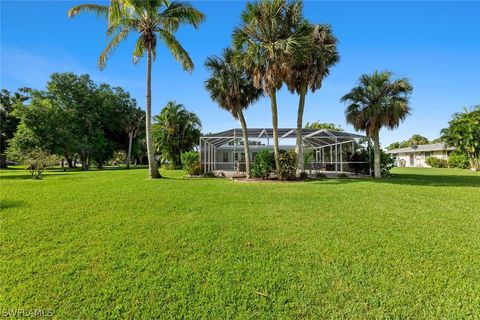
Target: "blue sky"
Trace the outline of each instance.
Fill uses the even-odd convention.
[[[332,69],[321,90],[307,96],[304,121],[319,121],[339,124],[346,130],[354,132],[344,121],[344,106],[338,99],[352,88],[361,74],[386,69],[393,71],[398,77],[408,77],[415,88],[410,101],[414,113],[395,131],[382,130],[381,141],[385,146],[394,141],[406,139],[416,132],[431,139],[436,138],[441,128],[445,127],[452,113],[459,111],[464,107],[480,104],[480,2],[338,2],[306,1],[304,13],[311,22],[331,24],[339,41],[340,63]],[[72,19],[66,16],[67,9],[81,1],[1,1],[1,87],[11,90],[21,87],[43,88],[51,73],[70,71],[90,74],[95,81],[123,87],[131,93],[142,107],[144,103],[145,62],[132,65],[131,54],[135,35],[131,35],[115,52],[104,71],[99,71],[96,62],[105,42],[105,21],[91,14],[84,14]],[[184,72],[164,48],[160,46],[153,70],[153,112],[158,113],[168,100],[175,100],[200,115],[205,133],[239,126],[226,111],[222,111],[210,100],[203,83],[207,76],[203,63],[208,55],[220,53],[223,48],[229,45],[232,29],[238,24],[240,13],[246,3],[242,1],[193,1],[194,5],[207,15],[207,21],[197,30],[184,25],[176,35],[190,53],[196,67],[191,74]],[[279,95],[279,126],[284,127],[295,127],[298,97],[283,89]],[[269,100],[264,98],[245,112],[249,127],[271,127]]]

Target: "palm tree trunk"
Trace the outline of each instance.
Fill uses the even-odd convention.
[[[152,57],[152,53],[150,47],[147,50],[147,73],[146,80],[147,84],[146,93],[146,139],[147,149],[149,168],[149,177],[153,179],[161,177],[159,173],[157,165],[154,158],[154,154],[153,139],[151,121],[152,116],[151,113],[151,79]]]
[[[247,126],[242,110],[238,110],[238,116],[241,124],[243,136],[244,144],[245,159],[246,167],[246,177],[248,180],[251,176],[250,165],[250,156],[248,138],[248,133]]]
[[[374,143],[374,174],[375,178],[381,178],[381,154],[380,149],[379,134],[379,130],[378,130],[374,133],[373,137]]]
[[[273,137],[274,151],[274,156],[276,171],[279,178],[281,179],[280,166],[279,157],[280,149],[279,151],[278,132],[278,114],[277,110],[276,91],[273,89],[270,93],[271,104],[272,120]]]
[[[130,168],[131,156],[131,152],[133,136],[133,132],[132,131],[128,133],[129,137],[129,141],[127,154],[126,163],[126,169],[128,169]]]
[[[303,116],[305,103],[306,89],[306,85],[302,85],[299,96],[300,96],[299,101],[297,116],[297,124],[296,143],[297,163],[297,167],[302,173],[304,170],[303,147],[302,135],[303,121]]]

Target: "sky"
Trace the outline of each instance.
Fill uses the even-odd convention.
[[[410,101],[412,113],[395,131],[381,130],[381,142],[385,146],[395,141],[408,139],[412,134],[420,134],[432,139],[438,137],[440,130],[446,126],[452,114],[480,103],[480,2],[436,2],[432,1],[418,2],[409,1],[395,2],[355,2],[304,1],[304,14],[312,23],[329,23],[339,41],[340,62],[333,68],[319,91],[307,94],[304,122],[320,121],[338,124],[346,131],[355,132],[345,121],[345,105],[338,100],[355,85],[360,75],[378,70],[391,70],[396,77],[408,77],[414,88]],[[67,18],[68,8],[83,2],[73,1],[1,1],[1,61],[0,87],[13,91],[21,87],[44,89],[52,72],[74,72],[78,74],[88,73],[94,81],[122,87],[129,92],[143,109],[145,100],[145,60],[136,65],[132,63],[133,44],[136,38],[134,33],[110,57],[106,70],[100,71],[97,66],[98,57],[106,43],[106,22],[93,14],[85,13],[73,18]],[[174,100],[199,115],[203,125],[203,132],[216,132],[239,126],[229,113],[218,108],[204,89],[204,81],[209,75],[202,64],[209,55],[221,54],[222,49],[230,45],[233,28],[239,24],[241,12],[245,6],[245,1],[192,1],[193,5],[207,16],[207,20],[197,30],[190,26],[182,26],[176,36],[190,55],[196,67],[192,73],[185,72],[161,43],[153,66],[152,83],[152,106],[154,114],[158,114],[169,100]],[[295,127],[298,98],[283,88],[278,95],[279,127]],[[271,116],[268,98],[263,98],[244,113],[249,127],[271,127]]]

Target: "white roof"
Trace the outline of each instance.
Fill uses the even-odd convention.
[[[446,145],[443,143],[434,143],[436,144],[431,144],[419,145],[415,148],[410,147],[389,150],[386,152],[392,154],[405,153],[421,152],[438,151],[451,150],[455,150],[455,147],[451,147]]]

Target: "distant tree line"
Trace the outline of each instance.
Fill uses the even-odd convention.
[[[442,142],[441,138],[437,138],[433,140],[429,140],[429,139],[423,136],[418,134],[413,134],[412,137],[406,140],[394,142],[387,146],[387,150],[391,150],[401,148],[405,148],[415,146],[428,144],[433,143],[440,143]]]
[[[25,162],[28,155],[56,155],[62,164],[72,168],[79,162],[84,170],[88,170],[91,165],[101,168],[108,162],[123,162],[128,169],[132,159],[141,164],[146,160],[145,125],[145,112],[137,106],[137,102],[126,91],[119,87],[113,88],[106,84],[96,85],[88,75],[76,75],[72,73],[53,73],[44,91],[24,88],[13,94],[5,89],[1,91],[0,126],[1,139],[0,143],[3,168],[7,163],[6,159]],[[170,102],[155,119],[154,132],[158,158],[162,159],[176,167],[180,166],[180,153],[192,150],[199,140],[201,124],[197,116],[185,110],[184,106]]]
[[[16,118],[18,122],[13,134],[9,132],[11,137],[8,141],[8,156],[12,159],[21,159],[26,152],[35,148],[40,148],[50,154],[55,154],[65,161],[71,169],[77,160],[81,162],[83,170],[87,170],[93,164],[100,168],[111,159],[116,151],[123,150],[127,153],[126,164],[130,163],[130,155],[136,158],[142,158],[144,153],[142,130],[143,126],[144,113],[137,105],[135,99],[131,98],[128,92],[119,87],[113,88],[106,84],[96,85],[88,75],[76,75],[72,73],[53,73],[47,84],[46,90],[28,90],[27,95],[21,98],[10,99],[10,104],[14,104],[14,110],[8,115]],[[3,90],[2,99],[8,100],[9,93]]]

